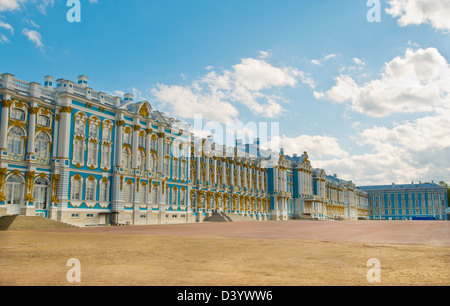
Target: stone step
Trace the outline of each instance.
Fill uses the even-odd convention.
[[[15,215],[13,216],[6,216],[0,217],[0,231],[17,230],[39,229],[58,228],[76,228],[76,226],[70,225],[65,223],[52,220],[43,217],[37,216],[23,216]]]

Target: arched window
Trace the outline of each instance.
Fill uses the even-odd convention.
[[[181,189],[180,194],[180,205],[185,205],[186,203],[186,189]]]
[[[83,186],[82,179],[80,178],[74,178],[71,183],[71,199],[81,201],[82,199],[82,184]]]
[[[102,146],[101,155],[101,167],[104,168],[110,168],[111,160],[111,147],[108,145],[104,145]]]
[[[127,203],[132,203],[133,201],[133,183],[130,181],[128,181],[125,187],[124,197],[124,201]]]
[[[25,121],[25,111],[21,110],[22,109],[18,109],[14,108],[16,109],[12,109],[11,114],[11,119],[15,120],[24,121]]]
[[[132,165],[131,163],[132,157],[131,151],[128,149],[126,147],[123,151],[122,160],[122,164],[123,168],[127,169],[131,169]]]
[[[143,133],[141,134],[139,134],[138,141],[138,146],[144,148],[145,148],[145,134]]]
[[[140,187],[139,193],[140,199],[140,203],[146,203],[147,201],[147,188],[146,188],[147,186],[145,182],[143,182]]]
[[[172,190],[172,203],[170,204],[174,205],[177,205],[178,201],[178,190],[175,186]]]
[[[105,179],[102,179],[100,182],[100,188],[99,201],[102,202],[109,202],[109,180]]]
[[[179,164],[178,160],[173,160],[172,167],[173,168],[172,171],[172,176],[173,178],[177,178],[178,180],[179,176]]]
[[[128,125],[124,130],[123,143],[126,144],[131,145],[132,133],[132,131],[130,127]]]
[[[86,121],[85,121],[86,119],[84,114],[79,114],[75,115],[74,133],[76,134],[80,134],[85,135]]]
[[[22,202],[23,194],[23,180],[17,175],[10,175],[6,181],[5,188],[5,200],[6,204],[19,204]]]
[[[36,150],[36,157],[44,159],[48,159],[49,157],[49,152],[50,138],[46,133],[40,132],[36,137],[35,152]]]
[[[86,191],[85,200],[88,201],[95,201],[96,199],[96,183],[95,179],[88,179],[86,183]]]
[[[73,150],[73,162],[83,164],[84,162],[84,147],[85,143],[83,139],[81,138],[76,138],[74,139]]]
[[[138,159],[138,167],[139,171],[144,172],[146,168],[146,157],[144,152],[140,151],[140,153],[138,157],[139,161]]]
[[[13,126],[10,130],[8,136],[8,138],[7,151],[12,154],[17,155],[22,155],[24,152],[24,138],[25,134],[23,130],[17,126]]]
[[[88,152],[87,165],[90,166],[97,166],[98,164],[98,144],[94,141],[89,141],[88,146]]]
[[[91,122],[89,128],[89,137],[92,138],[98,138],[98,123],[96,122]]]
[[[154,160],[153,155],[150,155],[149,164],[150,162],[149,167],[150,172],[153,172],[155,169],[154,164]]]
[[[45,127],[50,127],[51,123],[51,122],[50,118],[46,116],[40,115],[37,120],[37,124]]]
[[[36,180],[34,184],[33,193],[35,208],[38,209],[47,209],[49,196],[49,190],[48,181],[44,178],[41,177]]]
[[[151,150],[152,150],[156,151],[157,149],[157,143],[156,136],[154,135],[152,135],[151,144]]]
[[[152,204],[157,204],[158,202],[158,187],[159,189],[158,185],[154,185],[152,188]]]

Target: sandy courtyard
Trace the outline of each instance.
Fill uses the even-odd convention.
[[[76,285],[92,285],[207,286],[284,286],[315,285],[371,285],[366,276],[371,267],[365,266],[370,258],[377,258],[381,265],[381,282],[376,285],[450,285],[450,222],[366,221],[331,222],[290,221],[282,222],[213,223],[127,227],[118,227],[0,232],[0,285],[75,285],[68,282],[66,276],[69,269],[66,262],[72,258],[79,259],[81,266],[81,282]]]

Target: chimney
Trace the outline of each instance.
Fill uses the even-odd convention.
[[[88,77],[84,75],[80,75],[79,77],[78,75],[78,85],[82,86],[83,88],[88,87]]]
[[[134,96],[132,94],[128,93],[127,93],[125,94],[124,95],[124,101],[129,102],[129,101],[133,101]]]
[[[52,88],[53,86],[54,78],[51,76],[45,76],[44,79],[44,87],[47,88]]]

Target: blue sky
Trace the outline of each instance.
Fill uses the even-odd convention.
[[[89,76],[89,86],[95,90],[118,95],[128,92],[134,93],[137,100],[148,100],[154,108],[191,123],[194,114],[201,113],[206,121],[278,122],[283,147],[290,154],[308,151],[314,166],[359,184],[375,184],[406,183],[412,181],[450,181],[450,141],[448,132],[450,125],[450,42],[450,4],[445,0],[398,0],[380,1],[380,22],[369,22],[366,16],[370,8],[365,0],[328,1],[276,0],[152,0],[97,0],[81,0],[81,23],[69,23],[66,17],[68,8],[65,0],[0,0],[0,73],[8,72],[25,81],[42,81],[45,75],[74,80],[81,74]]]

